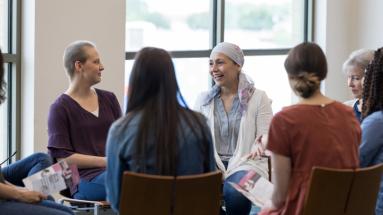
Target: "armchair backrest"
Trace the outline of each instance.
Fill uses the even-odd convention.
[[[383,170],[383,163],[372,167],[356,169],[336,169],[320,167],[314,167],[312,171],[310,183],[306,197],[303,212],[304,215],[315,215],[319,214],[334,215],[372,214],[374,214],[375,206],[379,189],[380,181]]]
[[[369,167],[355,170],[355,175],[353,183],[352,189],[349,193],[349,199],[347,207],[347,215],[368,214],[375,214],[375,210],[377,199],[378,194],[381,181],[381,177],[383,172],[383,164],[382,164]]]
[[[174,176],[162,176],[128,172],[124,172],[121,188],[120,205],[120,215],[128,214],[130,215],[161,214],[183,215],[200,214],[219,214],[222,180],[222,174],[219,170],[214,172],[195,175],[172,177]]]

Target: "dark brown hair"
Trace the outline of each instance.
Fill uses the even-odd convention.
[[[3,59],[3,55],[1,51],[1,48],[0,51],[0,104],[2,104],[5,100],[6,99],[5,94],[6,93],[4,87],[5,89],[4,74],[4,70],[3,66],[4,62]]]
[[[171,57],[168,52],[162,49],[151,47],[147,47],[142,49],[137,53],[130,77],[128,94],[127,115],[123,124],[128,125],[131,116],[139,113],[141,116],[135,142],[136,154],[133,158],[141,171],[145,173],[148,148],[148,142],[154,141],[156,150],[156,161],[158,174],[163,175],[176,175],[178,156],[178,141],[183,138],[186,138],[181,128],[181,119],[189,127],[196,136],[201,137],[200,147],[201,151],[205,158],[204,163],[205,169],[207,169],[208,163],[209,144],[206,131],[202,123],[203,118],[188,108],[181,94],[177,83],[174,66]],[[154,136],[154,139],[150,138]]]
[[[371,63],[367,66],[366,71],[364,78],[363,93],[362,118],[363,119],[372,113],[376,111],[383,110],[383,47],[374,52],[374,58]]]
[[[291,50],[289,52],[284,64],[286,71],[291,82],[291,86],[294,91],[300,96],[304,98],[309,98],[318,88],[319,90],[320,82],[326,77],[327,73],[327,63],[326,58],[321,48],[317,44],[308,42],[304,42],[296,46]]]

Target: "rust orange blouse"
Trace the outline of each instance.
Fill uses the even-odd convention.
[[[312,167],[317,166],[335,168],[355,168],[359,167],[358,148],[361,138],[361,131],[360,126],[355,117],[352,109],[338,102],[333,102],[326,105],[307,105],[301,104],[295,105],[285,108],[273,118],[269,132],[269,139],[267,148],[274,153],[291,158],[292,169],[290,183],[286,200],[282,208],[275,211],[270,211],[264,210],[259,214],[301,214],[305,196],[307,190]]]

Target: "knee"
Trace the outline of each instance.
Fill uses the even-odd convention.
[[[226,181],[224,182],[223,193],[224,199],[241,199],[245,197],[231,186],[233,185],[230,185],[228,181]]]
[[[51,156],[45,153],[39,152],[35,153],[34,155],[36,159],[36,161],[37,159],[39,163],[43,163],[47,165],[51,165],[53,163],[52,160]]]

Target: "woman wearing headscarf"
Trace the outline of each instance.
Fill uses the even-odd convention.
[[[225,174],[225,179],[223,191],[226,209],[227,214],[249,214],[251,207],[251,202],[245,197],[234,189],[228,182],[238,182],[251,168],[264,177],[268,178],[267,160],[260,157],[263,152],[272,115],[271,102],[264,91],[255,88],[253,81],[242,70],[244,62],[244,55],[241,49],[237,45],[226,42],[219,43],[212,51],[209,59],[210,69],[210,74],[216,84],[208,91],[201,94],[197,100],[195,108],[206,116],[213,136],[215,157],[218,168],[222,170]]]

